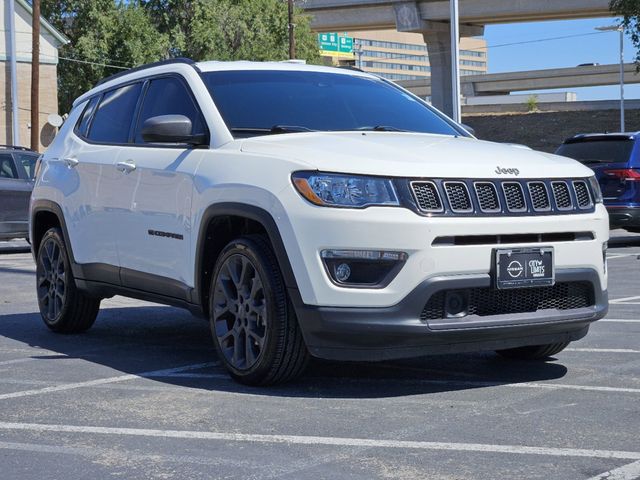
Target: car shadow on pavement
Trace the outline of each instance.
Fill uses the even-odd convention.
[[[250,387],[238,384],[230,379],[220,365],[160,376],[153,374],[148,377],[160,383],[205,390],[256,394],[272,396],[323,398],[376,398],[435,393],[537,381],[547,381],[563,377],[568,372],[565,366],[554,361],[542,362],[521,362],[505,360],[493,353],[430,356],[403,361],[372,363],[327,362],[313,359],[303,377],[289,384],[265,388]],[[45,327],[38,313],[0,315],[0,348],[8,347],[19,350],[28,346],[46,349],[41,353],[34,349],[32,357],[44,361],[58,361],[62,359],[75,358],[114,369],[118,372],[102,373],[100,377],[86,378],[87,381],[124,374],[137,374],[217,361],[207,322],[179,309],[161,306],[102,309],[94,327],[83,335],[57,335]],[[47,378],[52,384],[66,382],[62,369],[60,378]],[[64,368],[82,372],[83,368],[65,364]],[[74,381],[78,381],[78,375],[74,374]],[[94,368],[83,369],[96,372]]]

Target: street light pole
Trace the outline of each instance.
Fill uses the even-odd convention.
[[[460,87],[459,51],[459,19],[458,0],[450,0],[450,19],[451,41],[451,47],[452,101],[452,114],[453,120],[459,123],[461,122]]]
[[[613,26],[596,27],[595,29],[602,32],[611,31],[617,31],[620,35],[620,43],[619,47],[620,59],[620,132],[625,132],[625,109],[624,86],[624,29],[622,25],[611,25]]]

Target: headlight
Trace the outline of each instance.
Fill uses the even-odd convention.
[[[603,203],[603,198],[600,186],[595,176],[593,176],[588,179],[593,195],[594,203]]]
[[[388,206],[399,206],[398,198],[391,180],[383,178],[314,172],[297,172],[292,175],[292,180],[296,188],[301,195],[312,203],[323,206],[362,208],[373,205]]]

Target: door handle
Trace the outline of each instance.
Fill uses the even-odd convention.
[[[77,166],[79,162],[77,158],[73,157],[67,157],[62,159],[62,161],[66,164],[68,168],[73,168]]]
[[[130,173],[136,169],[136,166],[133,160],[125,160],[127,161],[117,162],[116,166],[117,170],[126,174]]]

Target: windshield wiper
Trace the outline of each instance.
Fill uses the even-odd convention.
[[[289,125],[275,125],[270,128],[271,133],[288,133],[307,132],[311,132],[318,131],[303,126]]]
[[[362,131],[376,131],[397,132],[407,132],[407,130],[401,129],[396,127],[384,125],[378,125],[374,126],[367,126],[358,128],[355,130]]]
[[[313,132],[318,130],[313,130],[303,126],[287,125],[275,125],[270,128],[252,127],[231,127],[230,130],[232,133],[249,134],[273,134],[292,133]]]

